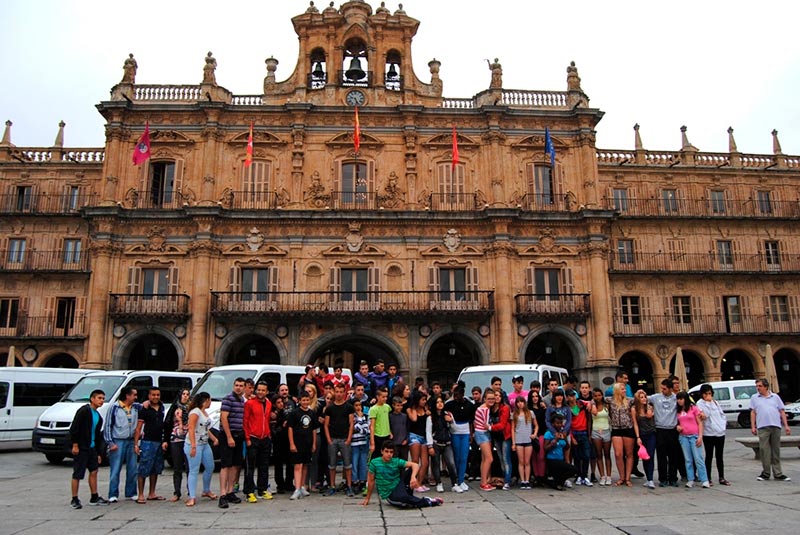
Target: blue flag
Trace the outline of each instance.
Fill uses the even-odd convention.
[[[555,162],[555,158],[556,154],[549,131],[549,128],[546,127],[545,132],[545,149],[544,147],[545,154],[549,154],[550,157],[551,167],[554,168]]]

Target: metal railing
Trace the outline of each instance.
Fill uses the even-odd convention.
[[[784,320],[768,315],[755,315],[733,314],[725,316],[719,315],[671,315],[614,315],[614,336],[683,335],[707,335],[736,334],[746,335],[759,334],[786,334],[797,335],[800,331],[800,317],[793,317],[787,316]]]
[[[372,291],[338,292],[318,292],[212,292],[211,309],[213,315],[219,317],[266,317],[286,319],[296,317],[319,318],[338,318],[342,316],[361,316],[390,318],[447,317],[451,316],[464,318],[485,317],[494,313],[494,291],[461,291],[444,293],[424,291]]]
[[[163,191],[134,191],[128,199],[120,204],[123,208],[134,209],[145,209],[170,210],[181,209],[187,205],[188,201],[179,190],[165,190]]]
[[[9,194],[0,194],[0,214],[17,215],[27,214],[38,215],[69,215],[78,214],[81,208],[95,205],[97,196],[93,194],[79,194],[81,195],[40,193],[34,194],[13,193]]]
[[[482,209],[483,205],[479,205],[477,194],[473,193],[431,193],[429,201],[430,210],[435,211],[474,211]]]
[[[527,193],[522,197],[518,203],[518,207],[524,211],[545,212],[569,211],[570,207],[567,202],[567,196],[563,194],[539,194]]]
[[[376,192],[331,191],[330,194],[330,208],[334,210],[375,210],[379,208],[378,195]]]
[[[552,318],[584,318],[590,316],[590,293],[566,293],[562,294],[515,294],[516,315],[523,319]]]
[[[161,319],[165,320],[174,319],[181,320],[189,317],[189,296],[185,294],[123,294],[111,293],[110,298],[109,313],[110,317],[118,319]]]
[[[70,250],[50,251],[24,250],[0,250],[0,272],[65,272],[86,273],[90,272],[88,253],[81,251]]]
[[[242,210],[275,210],[278,206],[278,196],[276,192],[272,191],[257,192],[249,191],[231,191],[230,203],[223,204],[223,208]]]
[[[732,253],[728,255],[721,255],[714,252],[704,253],[677,253],[673,252],[645,253],[640,252],[630,253],[623,253],[611,251],[610,255],[609,268],[610,272],[674,272],[707,273],[783,273],[800,271],[800,255],[783,253],[775,254],[750,254]]]
[[[800,201],[785,201],[749,199],[743,200],[733,200],[729,199],[719,200],[702,198],[698,199],[655,199],[616,199],[605,197],[603,201],[607,209],[618,211],[621,217],[658,217],[681,218],[734,218],[745,217],[770,219],[779,218],[800,219]]]
[[[24,316],[18,317],[14,325],[7,327],[0,327],[0,338],[77,338],[86,336],[85,327],[85,317],[82,315],[69,318],[57,318],[53,316]]]

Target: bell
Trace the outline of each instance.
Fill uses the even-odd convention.
[[[312,72],[312,77],[315,79],[322,79],[325,77],[325,73],[322,68],[321,62],[316,62],[314,68]]]
[[[355,81],[359,80],[365,77],[366,73],[362,69],[360,61],[358,57],[353,57],[350,62],[350,66],[345,73],[345,76],[348,80]]]
[[[394,80],[398,78],[398,72],[397,74],[396,64],[392,63],[391,63],[388,71],[386,77],[389,80]]]

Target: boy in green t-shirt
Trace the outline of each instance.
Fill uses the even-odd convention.
[[[423,498],[414,496],[411,489],[417,487],[419,483],[417,478],[419,467],[417,463],[394,458],[395,444],[389,439],[383,442],[380,456],[370,461],[368,471],[368,479],[367,494],[361,505],[367,506],[376,485],[380,498],[385,499],[388,504],[400,507],[428,507],[439,506],[444,502],[441,498]]]
[[[381,455],[376,446],[383,444],[384,440],[392,438],[390,427],[389,414],[392,408],[386,403],[388,396],[388,388],[382,387],[377,390],[376,397],[376,403],[369,410],[370,432],[370,460],[377,458]]]

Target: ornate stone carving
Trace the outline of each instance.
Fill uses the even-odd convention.
[[[276,197],[277,207],[283,207],[289,204],[291,200],[289,192],[285,188],[281,188],[281,190],[276,193]]]
[[[124,206],[128,208],[134,209],[138,206],[139,192],[134,188],[130,188],[126,193],[124,199]]]
[[[357,222],[353,222],[348,225],[349,233],[345,237],[345,241],[348,251],[355,253],[360,251],[364,243],[364,237],[360,234],[361,230],[361,224]]]
[[[518,251],[513,245],[507,242],[494,242],[485,248],[485,253],[489,258],[504,257],[513,257],[518,256]]]
[[[148,243],[148,250],[153,251],[164,251],[166,243],[166,239],[164,233],[164,228],[160,226],[156,225],[151,227],[147,233]]]
[[[124,61],[123,70],[124,71],[122,79],[120,83],[129,84],[135,84],[135,78],[138,66],[133,54],[131,53],[128,58]]]
[[[194,241],[187,249],[190,254],[194,256],[202,254],[212,255],[216,255],[221,253],[221,248],[211,240],[202,240],[200,241]]]
[[[213,57],[212,52],[209,51],[205,59],[205,63],[203,71],[203,84],[208,84],[216,86],[217,84],[215,76],[215,72],[217,65],[216,59]]]
[[[454,253],[458,249],[461,244],[461,236],[459,232],[455,229],[451,228],[447,232],[443,237],[443,243],[447,249],[450,253]]]
[[[405,203],[405,192],[398,186],[398,177],[394,171],[392,171],[387,179],[387,182],[384,188],[385,194],[378,196],[378,206],[384,208],[397,208]]]
[[[234,200],[234,191],[230,188],[226,187],[223,191],[222,196],[219,198],[218,203],[222,208],[227,209],[232,209]]]
[[[264,238],[262,234],[257,227],[252,227],[246,240],[248,246],[250,250],[254,252],[259,250],[264,242]]]
[[[325,188],[322,184],[319,172],[315,171],[311,177],[311,184],[308,189],[304,192],[303,199],[308,205],[317,208],[322,208],[330,205],[330,194],[325,192]]]

